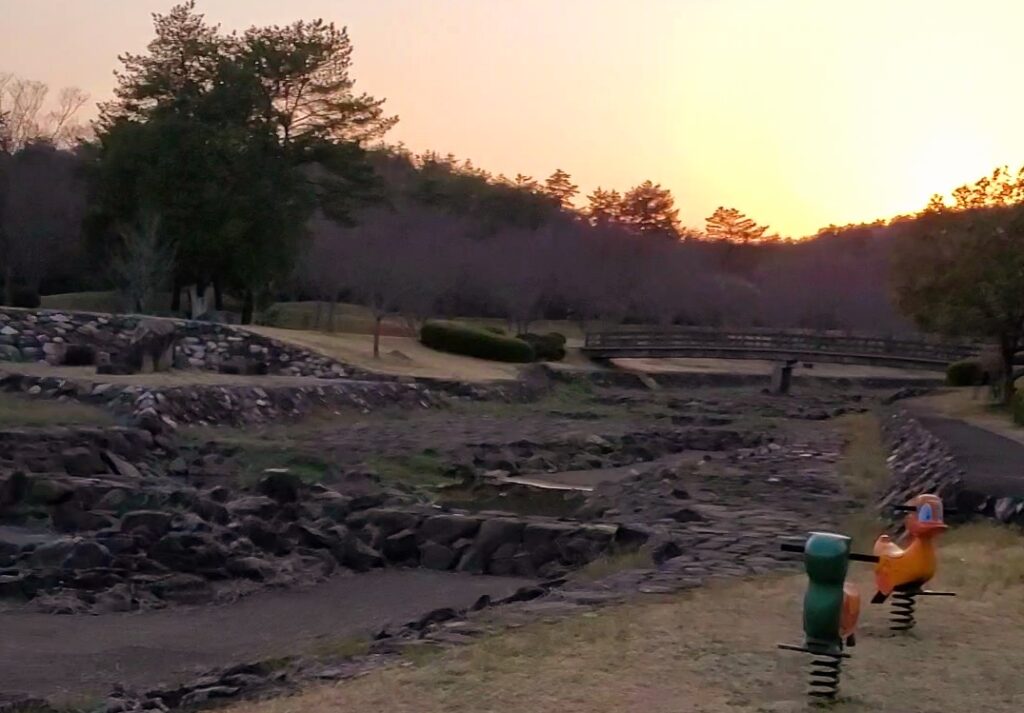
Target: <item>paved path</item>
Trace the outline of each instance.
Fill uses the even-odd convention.
[[[388,623],[402,623],[439,607],[469,607],[480,595],[505,596],[530,582],[516,578],[475,576],[417,570],[392,570],[335,578],[304,591],[271,591],[260,593],[230,605],[187,608],[142,613],[93,616],[63,616],[10,612],[0,613],[0,692],[76,698],[107,694],[115,682],[142,689],[184,680],[213,668],[264,658],[309,652],[316,644],[369,635]]]
[[[1019,496],[1024,497],[1024,444],[980,427],[958,420],[936,416],[919,410],[915,415],[926,428],[946,444],[965,473],[965,485],[971,490],[997,497]]]

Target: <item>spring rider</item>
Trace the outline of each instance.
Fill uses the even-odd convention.
[[[896,631],[908,631],[915,626],[916,598],[920,596],[955,596],[954,592],[941,592],[922,589],[935,575],[937,567],[935,539],[948,528],[943,519],[943,502],[938,496],[931,494],[921,494],[910,500],[906,505],[896,506],[895,510],[908,513],[905,519],[905,535],[900,545],[884,533],[875,541],[874,554],[879,559],[875,567],[876,592],[871,603],[878,604],[891,599],[890,629]]]
[[[812,654],[808,694],[813,697],[831,700],[838,694],[841,660],[850,656],[843,651],[845,646],[855,646],[855,631],[860,609],[860,595],[854,584],[846,582],[849,560],[874,562],[876,557],[851,553],[851,541],[849,537],[832,533],[812,532],[802,545],[782,544],[783,551],[803,552],[808,585],[803,604],[803,623],[805,638],[803,646],[779,644],[778,648]]]

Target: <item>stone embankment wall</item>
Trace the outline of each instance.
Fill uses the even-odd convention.
[[[1006,524],[1024,525],[1024,498],[998,497],[975,491],[965,484],[963,470],[947,446],[907,412],[900,410],[887,415],[883,428],[891,454],[888,460],[894,479],[891,489],[881,503],[883,508],[902,503],[918,494],[929,492],[939,495],[956,509],[956,513],[946,518],[952,520],[965,519],[975,515],[992,518]]]
[[[175,354],[175,367],[219,372],[222,366],[240,358],[264,363],[271,374],[333,378],[349,376],[349,369],[327,357],[250,332],[217,324],[193,321],[175,320],[180,338]],[[0,361],[40,362],[57,353],[66,345],[80,345],[92,347],[98,351],[117,353],[127,347],[141,317],[90,314],[52,311],[34,311],[0,308]]]

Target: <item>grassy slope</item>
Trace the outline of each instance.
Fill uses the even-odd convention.
[[[62,402],[46,399],[35,399],[19,395],[0,392],[0,427],[7,428],[76,425],[87,425],[92,426],[111,425],[115,422],[113,416],[98,408],[70,401]]]
[[[233,707],[235,713],[317,713],[340,710],[399,713],[457,713],[558,711],[562,713],[621,713],[625,711],[727,713],[804,711],[805,656],[776,650],[775,644],[800,640],[800,600],[806,583],[803,576],[784,576],[719,582],[680,597],[649,599],[561,621],[542,621],[404,666],[375,672],[351,682],[312,688],[294,697]],[[951,532],[942,545],[940,574],[934,586],[959,591],[958,598],[924,601],[919,610],[919,628],[909,635],[895,636],[888,632],[885,607],[866,605],[861,618],[860,644],[844,667],[842,699],[829,710],[840,712],[1018,711],[1024,703],[1024,681],[1019,674],[1024,658],[1020,647],[1024,626],[1024,536],[986,523]],[[864,416],[846,421],[851,439],[842,470],[850,485],[866,494],[879,483],[884,467],[877,425]],[[871,571],[856,565],[851,575],[865,595],[871,590]]]

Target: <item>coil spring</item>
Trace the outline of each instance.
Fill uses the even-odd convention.
[[[890,616],[890,629],[894,631],[908,631],[916,626],[915,614],[916,600],[917,592],[894,592],[892,596]]]
[[[838,656],[830,656],[826,654],[817,654],[811,663],[808,696],[821,699],[834,700],[838,693],[842,659]]]

